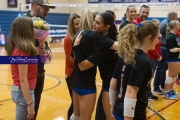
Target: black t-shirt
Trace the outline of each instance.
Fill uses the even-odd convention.
[[[80,47],[82,55],[84,58],[85,59],[92,55],[94,52],[103,50],[110,49],[110,47],[114,44],[114,40],[109,39],[99,33],[94,31],[89,31],[87,30],[82,33],[82,39],[80,45]],[[73,79],[71,82],[71,86],[74,88],[87,89],[96,89],[95,83],[96,69],[97,66],[96,65],[89,69],[84,71],[80,71],[80,70],[75,60],[75,67],[74,71],[72,75]]]
[[[131,22],[130,22],[126,20],[123,22],[122,22],[119,28],[119,31],[125,26],[128,24],[133,23]]]
[[[179,52],[175,52],[173,53],[168,50],[171,49],[172,49],[176,47],[176,48],[180,48],[180,40],[177,35],[173,34],[174,33],[169,33],[167,37],[167,42],[166,40],[168,52],[167,57],[168,60],[178,60]]]
[[[139,90],[137,94],[137,101],[135,111],[135,115],[134,120],[145,120],[146,118],[146,108],[148,101],[146,94],[148,82],[151,78],[152,73],[150,65],[150,61],[146,53],[145,53],[141,50],[137,49],[136,51],[137,55],[136,54],[135,60],[136,62],[134,66],[125,64],[122,58],[120,58],[119,62],[113,75],[113,77],[117,79],[117,89],[119,93],[118,98],[115,105],[114,110],[120,117],[123,117],[123,113],[124,99],[126,91],[127,85],[129,85],[139,87]]]
[[[101,79],[104,81],[109,81],[109,84],[112,77],[114,71],[116,67],[117,61],[118,63],[118,58],[119,58],[117,54],[114,50],[108,49],[110,50],[104,50],[103,52],[107,54],[104,56],[104,58],[105,60],[98,65],[98,66],[100,73]]]
[[[87,58],[87,60],[96,65],[98,65],[99,71],[100,71],[100,75],[102,80],[107,81],[108,79],[109,83],[111,79],[117,63],[118,61],[118,57],[119,59],[118,55],[115,50],[110,49],[107,49],[103,50],[99,50],[94,53]],[[109,38],[111,37],[107,36],[105,37]]]

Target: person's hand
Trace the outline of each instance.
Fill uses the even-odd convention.
[[[161,55],[157,60],[157,61],[161,61],[162,59]]]
[[[37,48],[37,54],[42,56],[46,56],[46,51],[44,46],[40,46],[38,47]]]
[[[27,115],[28,120],[30,120],[34,119],[35,112],[34,109],[33,104],[29,105],[27,105],[27,107],[28,117]]]
[[[77,36],[75,40],[74,46],[75,46],[79,45],[82,37],[81,33],[83,32],[80,32]]]
[[[49,50],[45,50],[46,52],[46,54],[48,62],[50,62],[52,57],[52,52]]]

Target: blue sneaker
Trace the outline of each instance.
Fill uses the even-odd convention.
[[[170,92],[170,94],[175,95],[173,96],[178,97],[178,94],[172,89],[168,92]]]
[[[173,100],[177,98],[169,92],[164,92],[163,95],[163,97],[169,99]]]

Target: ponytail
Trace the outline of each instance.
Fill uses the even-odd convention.
[[[118,32],[116,27],[114,23],[113,25],[111,25],[108,31],[109,35],[113,40],[117,41],[117,38]]]
[[[153,23],[149,21],[145,21],[141,23],[136,25],[131,23],[132,24],[129,24],[124,27],[121,30],[117,38],[119,42],[118,49],[118,53],[120,57],[124,57],[125,61],[125,63],[129,64],[133,64],[134,66],[135,62],[134,58],[136,55],[135,48],[137,44],[137,42],[139,43],[143,43],[146,37],[150,35],[151,35],[151,38],[149,38],[153,41],[157,34],[159,30],[159,27]]]
[[[135,24],[129,24],[127,25],[121,29],[120,33],[118,34],[117,39],[119,43],[118,44],[118,55],[121,57],[125,58],[125,62],[128,64],[133,64],[134,66],[135,62],[134,58],[136,53],[135,50],[135,48],[137,44],[137,39],[136,37],[137,33],[137,29]]]

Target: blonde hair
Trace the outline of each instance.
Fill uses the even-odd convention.
[[[67,34],[70,38],[72,41],[74,37],[76,33],[75,33],[74,29],[73,20],[77,19],[75,18],[80,18],[80,16],[78,14],[74,13],[70,15],[68,21]]]
[[[169,33],[169,32],[173,30],[174,26],[177,22],[180,22],[177,20],[173,20],[169,22],[166,27],[166,38],[167,36]]]
[[[33,56],[37,54],[37,50],[35,46],[34,29],[33,23],[31,18],[30,17],[22,16],[21,17],[17,17],[13,22],[11,27],[10,34],[8,38],[7,44],[6,46],[6,50],[8,55],[11,55],[15,47],[20,51],[18,52],[24,52],[28,54]]]
[[[161,21],[155,18],[151,20],[152,23],[156,24],[158,24],[156,23]]]
[[[98,13],[97,11],[87,8],[88,9],[83,9],[81,13],[81,19],[80,28],[82,31],[87,30],[92,30],[92,25],[94,21],[95,17]]]
[[[135,62],[134,58],[136,55],[136,53],[135,48],[138,42],[142,44],[143,44],[144,40],[147,36],[151,35],[151,38],[149,39],[153,40],[156,36],[158,34],[158,30],[159,30],[158,26],[153,23],[149,21],[144,21],[138,26],[137,26],[134,24],[129,24],[124,27],[123,28],[120,32],[117,37],[118,42],[119,40],[118,49],[118,55],[125,58],[125,62],[128,64],[133,64],[134,66]]]
[[[137,44],[137,39],[136,37],[137,33],[136,26],[133,24],[129,24],[124,27],[123,28],[119,33],[117,37],[118,43],[118,54],[121,58],[122,57],[129,59],[125,62],[128,64],[131,64],[135,63],[134,59],[135,55],[135,49],[134,49]]]

